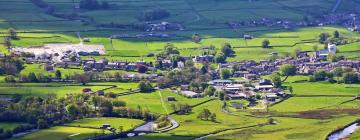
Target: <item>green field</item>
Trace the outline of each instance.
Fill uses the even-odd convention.
[[[123,131],[127,131],[135,127],[136,126],[140,125],[145,122],[141,120],[132,119],[120,118],[86,118],[88,119],[83,119],[74,121],[71,123],[70,123],[66,125],[85,127],[94,127],[98,128],[102,126],[102,124],[110,124],[111,126],[112,127],[118,130],[120,127],[121,126],[123,127]]]
[[[86,88],[90,88],[94,91],[95,91],[110,87],[111,86],[91,86],[71,85],[66,85],[54,83],[49,83],[51,84],[45,83],[35,83],[7,84],[6,85],[5,83],[0,85],[0,93],[3,94],[18,94],[28,96],[40,96],[45,97],[49,94],[53,94],[59,97],[65,96],[66,94],[73,93],[82,93],[82,89]]]
[[[170,106],[171,104],[186,103],[190,105],[194,105],[201,102],[209,99],[210,98],[206,97],[198,99],[194,98],[194,99],[184,97],[173,92],[166,90],[160,90],[162,91],[157,91],[150,93],[141,93],[123,96],[117,97],[119,98],[116,99],[121,100],[126,102],[128,107],[130,107],[135,108],[139,106],[143,108],[141,109],[147,110],[158,113],[165,114],[171,113],[173,111]],[[177,101],[173,102],[174,101],[170,102],[166,101],[167,96],[172,96],[176,98]]]
[[[9,130],[11,131],[12,130],[18,126],[20,125],[20,123],[16,123],[6,122],[0,122],[0,129],[1,127],[4,131]]]
[[[102,134],[102,130],[98,129],[82,128],[74,127],[57,126],[47,129],[43,129],[39,131],[29,134],[23,136],[18,138],[12,138],[12,140],[50,140],[48,139],[55,140],[62,140],[70,138],[70,139],[75,140],[81,140],[87,138],[92,137],[96,135]]]

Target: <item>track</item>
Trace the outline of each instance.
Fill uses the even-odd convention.
[[[342,0],[337,0],[334,6],[331,11],[331,13],[335,13],[337,9],[338,9],[342,2]]]

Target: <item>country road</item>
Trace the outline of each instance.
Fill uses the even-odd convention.
[[[336,11],[339,7],[342,2],[342,0],[337,0],[334,6],[331,11],[331,13],[335,13]]]

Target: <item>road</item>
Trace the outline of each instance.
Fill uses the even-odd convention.
[[[332,7],[331,13],[335,13],[338,8],[342,2],[342,0],[337,0],[333,8]]]

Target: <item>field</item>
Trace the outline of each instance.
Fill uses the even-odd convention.
[[[28,96],[40,96],[45,97],[49,94],[53,94],[59,97],[64,96],[69,93],[82,93],[82,89],[85,88],[89,87],[94,91],[95,91],[110,87],[111,86],[90,86],[72,85],[68,85],[52,83],[48,84],[49,83],[31,83],[11,84],[4,83],[0,85],[0,93],[3,94],[11,94],[9,95],[16,94]]]
[[[206,100],[210,98],[207,97],[198,99],[193,99],[184,97],[173,92],[166,90],[160,90],[162,91],[157,91],[150,93],[141,93],[123,96],[117,97],[119,98],[116,99],[121,100],[126,102],[128,107],[130,107],[135,108],[139,106],[143,109],[162,114],[167,114],[172,112],[173,111],[170,106],[171,104],[186,103],[190,105],[194,105],[201,102]],[[176,98],[177,101],[173,102],[166,101],[167,96],[172,96]]]
[[[132,119],[120,118],[86,118],[88,119],[83,119],[74,121],[71,123],[66,125],[85,127],[93,127],[98,128],[102,126],[102,124],[110,124],[111,126],[112,127],[118,130],[121,127],[119,126],[123,127],[123,131],[127,131],[145,122],[141,120]]]
[[[102,134],[102,130],[98,129],[82,128],[74,127],[56,126],[48,129],[44,129],[37,132],[32,133],[21,137],[16,138],[12,138],[12,140],[35,140],[33,139],[40,140],[50,140],[48,139],[55,140],[61,140],[65,139],[80,140],[90,137],[100,134]]]
[[[293,140],[300,139],[307,139],[312,140],[321,139],[325,139],[327,134],[335,128],[339,128],[344,126],[340,124],[347,124],[352,122],[352,120],[357,119],[358,116],[348,116],[344,117],[338,117],[333,119],[323,120],[312,119],[290,118],[273,118],[279,123],[275,125],[269,125],[261,127],[258,127],[247,129],[231,131],[223,133],[218,134],[211,137],[208,139],[215,139],[219,138],[224,139],[253,139],[257,140],[266,139],[270,138],[280,140],[295,139]]]
[[[55,7],[55,14],[61,14],[79,16],[82,20],[59,18],[45,13],[46,9],[42,9],[27,0],[0,1],[0,9],[4,12],[0,12],[0,54],[10,54],[3,44],[5,32],[10,28],[14,28],[18,33],[20,39],[11,41],[11,46],[22,47],[35,47],[50,43],[80,43],[77,33],[82,37],[91,40],[85,44],[101,44],[105,46],[106,54],[102,56],[81,56],[81,58],[94,58],[98,60],[105,57],[110,61],[115,61],[119,60],[133,62],[141,60],[148,62],[155,62],[156,57],[147,55],[161,53],[165,45],[171,43],[178,48],[181,56],[190,57],[203,54],[202,47],[214,45],[218,54],[224,43],[230,43],[235,51],[235,56],[227,58],[228,62],[247,60],[253,60],[258,61],[270,58],[270,53],[277,51],[280,57],[292,55],[297,48],[303,51],[314,51],[314,46],[321,50],[325,44],[319,44],[319,34],[325,32],[333,35],[334,31],[339,31],[341,36],[352,43],[337,46],[339,51],[337,55],[345,58],[359,60],[360,56],[360,34],[350,31],[343,27],[333,25],[314,27],[297,28],[288,30],[280,27],[244,27],[237,29],[231,29],[226,22],[234,21],[238,22],[242,21],[259,20],[263,18],[278,19],[285,19],[295,21],[302,21],[306,18],[313,19],[331,12],[337,0],[222,0],[109,0],[110,8],[93,10],[75,9],[75,5],[81,0],[42,0]],[[360,84],[334,84],[323,82],[307,82],[308,76],[292,76],[282,85],[292,86],[295,96],[264,110],[233,110],[226,112],[222,109],[223,101],[215,100],[200,105],[193,108],[191,114],[170,116],[181,124],[178,128],[164,133],[139,136],[131,139],[187,139],[191,139],[212,133],[207,139],[274,139],[278,140],[293,139],[323,139],[332,131],[354,121],[360,117],[359,112],[360,100],[352,100],[354,96],[360,94]],[[136,89],[139,83],[101,82],[93,82],[86,85],[55,83],[4,83],[5,76],[0,76],[0,94],[11,95],[37,96],[44,97],[51,93],[61,97],[69,93],[82,93],[82,89],[89,88],[95,91],[107,88],[116,85],[117,87],[106,90],[105,92],[121,93]],[[137,108],[160,114],[169,114],[174,111],[170,105],[175,104],[184,104],[195,105],[211,99],[210,97],[195,99],[187,98],[167,89],[146,93],[137,93],[118,97],[114,100],[126,101],[126,107]],[[180,31],[166,31],[162,33],[170,34],[170,38],[116,39],[110,39],[109,36],[122,34],[135,35],[145,32],[131,28],[135,23],[144,22],[141,18],[143,11],[160,8],[169,11],[170,16],[153,22],[169,21],[182,24],[186,30]],[[78,140],[91,137],[103,132],[97,129],[63,126],[56,126],[48,129],[44,129],[12,140],[62,140],[67,139]],[[125,131],[145,122],[141,120],[118,118],[88,118],[75,121],[66,125],[89,127],[98,127],[105,123],[109,123],[117,130],[121,125]],[[41,74],[55,76],[55,71],[45,71],[43,64],[26,64],[25,69],[20,72],[21,76],[33,72],[37,75]],[[360,9],[360,0],[346,0],[341,3],[336,12],[357,13]],[[197,119],[198,113],[204,109],[209,109],[212,113],[216,113],[216,122]],[[68,69],[57,68],[62,74],[62,78],[78,73],[84,73],[81,67]],[[18,123],[0,123],[0,128],[13,129]],[[112,70],[104,72],[103,76],[117,72],[128,74],[133,74],[138,72]],[[202,39],[200,43],[194,43],[190,37],[195,33],[199,34]],[[271,48],[267,49],[261,47],[264,39],[269,39]],[[102,27],[102,25],[116,24],[121,27],[108,28]],[[349,139],[360,139],[360,134],[359,130]],[[250,40],[243,40],[244,34],[255,36]],[[277,123],[273,125],[267,124],[271,117]],[[177,101],[166,101],[169,96],[175,97]],[[247,101],[234,101],[247,104]],[[217,64],[211,64],[215,69]],[[86,23],[82,21],[91,21]]]
[[[4,122],[0,122],[0,129],[1,127],[4,131],[8,130],[12,130],[18,126],[20,124],[18,123]]]

